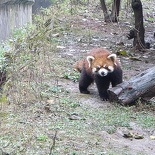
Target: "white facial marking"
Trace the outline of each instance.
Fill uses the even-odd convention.
[[[104,68],[101,68],[98,72],[99,75],[102,76],[106,76],[108,74],[108,70]]]
[[[98,70],[95,68],[93,68],[92,71],[94,73]]]
[[[113,66],[108,66],[108,68],[110,71],[111,72],[115,71],[114,70]]]

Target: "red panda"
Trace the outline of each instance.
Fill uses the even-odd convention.
[[[120,64],[117,58],[116,54],[113,54],[109,52],[109,51],[105,49],[97,48],[98,49],[93,49],[87,56],[86,58],[75,63],[74,68],[80,72],[81,74],[79,81],[79,89],[81,93],[88,94],[90,93],[87,89],[89,85],[95,81],[100,97],[104,100],[108,100],[109,98],[107,90],[109,87],[111,82],[112,86],[113,87],[114,87],[118,84],[122,83],[122,70],[120,66]]]

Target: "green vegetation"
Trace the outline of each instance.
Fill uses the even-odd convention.
[[[5,55],[5,50],[2,46],[1,44],[0,49],[0,69],[1,71],[5,71],[6,70],[7,62]]]
[[[144,128],[149,128],[154,129],[155,127],[155,123],[154,125],[155,119],[155,118],[154,114],[149,114],[145,111],[143,111],[139,113],[137,117],[137,122]]]
[[[79,74],[80,75],[78,72],[74,71],[70,72],[67,73],[67,72],[64,73],[63,78],[73,80],[71,81],[77,82],[79,78]]]
[[[113,105],[102,101],[95,96],[93,91],[91,95],[83,95],[78,92],[78,86],[77,82],[79,77],[79,73],[75,72],[72,67],[74,62],[83,56],[91,46],[114,46],[109,40],[101,40],[105,33],[104,27],[99,29],[97,23],[97,18],[102,18],[102,12],[97,9],[97,13],[93,16],[96,7],[93,0],[88,7],[85,0],[77,1],[83,4],[70,4],[71,1],[65,1],[65,3],[59,4],[48,9],[42,10],[42,14],[33,17],[34,24],[14,32],[14,38],[10,40],[0,48],[0,60],[3,67],[7,68],[8,80],[4,86],[3,94],[0,100],[0,118],[1,124],[0,145],[3,150],[11,155],[13,154],[20,155],[34,155],[49,154],[51,147],[54,155],[86,155],[90,154],[99,155],[132,155],[132,149],[127,146],[126,141],[129,143],[130,139],[125,139],[118,131],[123,128],[130,131],[134,131],[133,127],[131,123],[136,123],[138,131],[145,129],[151,132],[155,128],[154,105],[150,110],[146,104],[141,107],[141,103],[135,106],[127,107],[123,107],[117,104]],[[145,154],[138,150],[136,155],[141,155]],[[123,69],[131,70],[128,64]],[[85,25],[84,20],[88,20]],[[119,144],[119,140],[124,142]],[[95,16],[95,20],[91,18]],[[56,138],[54,133],[57,133]],[[55,145],[53,142],[55,139]],[[91,9],[89,8],[91,4]]]

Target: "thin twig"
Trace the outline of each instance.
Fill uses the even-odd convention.
[[[53,143],[50,149],[50,151],[49,155],[53,155],[53,153],[52,153],[54,149],[56,141],[57,135],[57,131],[56,131],[54,136],[53,139]]]

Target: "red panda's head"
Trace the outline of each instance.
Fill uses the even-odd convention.
[[[87,56],[87,60],[89,68],[91,68],[93,74],[97,74],[101,76],[107,76],[107,74],[113,72],[115,68],[117,65],[116,54],[107,54],[109,55],[105,54],[107,55],[97,56]]]

